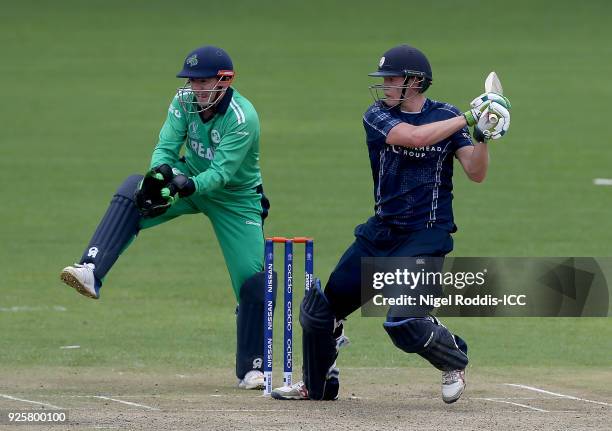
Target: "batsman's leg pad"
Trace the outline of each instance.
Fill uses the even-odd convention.
[[[263,359],[263,348],[264,330],[262,322],[264,310],[264,296],[266,280],[266,272],[258,272],[246,280],[241,287],[239,294],[240,302],[236,310],[237,336],[236,365],[236,375],[241,381],[247,372],[254,370],[262,371]],[[273,280],[273,307],[275,306],[277,285],[277,275],[274,271]]]
[[[134,193],[143,177],[139,175],[131,175],[120,186],[113,197],[108,208],[83,254],[79,263],[95,263],[94,277],[99,281],[103,278],[113,265],[122,251],[127,247],[139,230],[139,222],[141,217],[134,201]]]
[[[303,331],[303,378],[311,400],[333,400],[337,398],[339,387],[338,370],[335,366],[337,355],[336,339],[334,335],[335,326],[335,317],[327,299],[321,288],[320,279],[315,279],[313,285],[306,294],[300,306],[300,321]]]
[[[441,371],[464,370],[468,364],[467,345],[460,337],[455,336],[435,318],[430,316],[423,318],[411,318],[394,322],[387,321],[383,325],[395,346],[408,353],[417,353]]]

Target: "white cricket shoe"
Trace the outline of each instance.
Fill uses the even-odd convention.
[[[465,379],[465,370],[452,370],[454,371],[443,372],[442,377],[442,398],[445,403],[449,404],[453,403],[459,399],[464,391],[466,386]]]
[[[62,270],[60,277],[62,281],[83,295],[95,299],[99,299],[99,290],[100,286],[96,286],[96,282],[93,270],[96,266],[90,262],[85,264],[76,264],[67,267]]]
[[[243,379],[239,381],[238,387],[244,389],[264,389],[264,376],[262,372],[257,370],[252,370],[247,372]]]
[[[309,400],[308,391],[304,383],[301,381],[290,386],[283,386],[272,390],[271,396],[275,399],[282,400]]]

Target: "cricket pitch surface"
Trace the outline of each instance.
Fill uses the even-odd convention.
[[[25,368],[0,371],[0,411],[14,410],[49,411],[60,408],[68,411],[68,424],[17,426],[0,423],[0,429],[71,430],[288,430],[427,430],[449,429],[455,431],[485,429],[505,430],[552,429],[593,430],[612,429],[612,369],[518,368],[514,370],[491,368],[467,368],[467,390],[457,403],[450,405],[443,404],[440,394],[440,372],[426,368],[341,368],[341,398],[336,402],[280,401],[262,397],[260,391],[245,391],[236,387],[232,368],[208,369],[187,373],[163,371],[96,369],[90,368]],[[282,382],[282,375],[277,371],[274,376],[276,386]]]

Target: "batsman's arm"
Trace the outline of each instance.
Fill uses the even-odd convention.
[[[170,105],[166,119],[160,131],[158,142],[153,152],[150,165],[150,169],[164,164],[174,165],[180,156],[180,150],[185,141],[187,134],[187,123],[184,111],[181,108],[177,98],[175,97]]]
[[[449,119],[419,126],[415,126],[407,123],[400,123],[393,127],[386,137],[386,144],[413,148],[431,146],[450,136],[467,125],[466,117],[462,116],[458,116]]]
[[[473,146],[465,146],[460,148],[456,151],[456,155],[469,179],[475,182],[480,183],[484,181],[488,170],[489,160],[488,145],[482,142],[478,142]]]

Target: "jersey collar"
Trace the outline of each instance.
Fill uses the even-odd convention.
[[[213,119],[218,114],[224,115],[226,112],[232,99],[234,90],[230,86],[226,91],[224,95],[220,101],[216,105],[213,109],[214,109],[214,114],[211,116],[205,119],[202,112],[199,113],[200,120],[204,123],[207,123]]]
[[[231,99],[232,99],[234,90],[230,86],[226,91],[224,95],[215,108],[215,113],[225,114],[229,106]]]
[[[399,111],[403,114],[406,114],[411,115],[420,114],[424,112],[428,109],[431,102],[430,103],[430,99],[426,98],[425,101],[422,106],[420,111],[411,112],[405,111]]]

